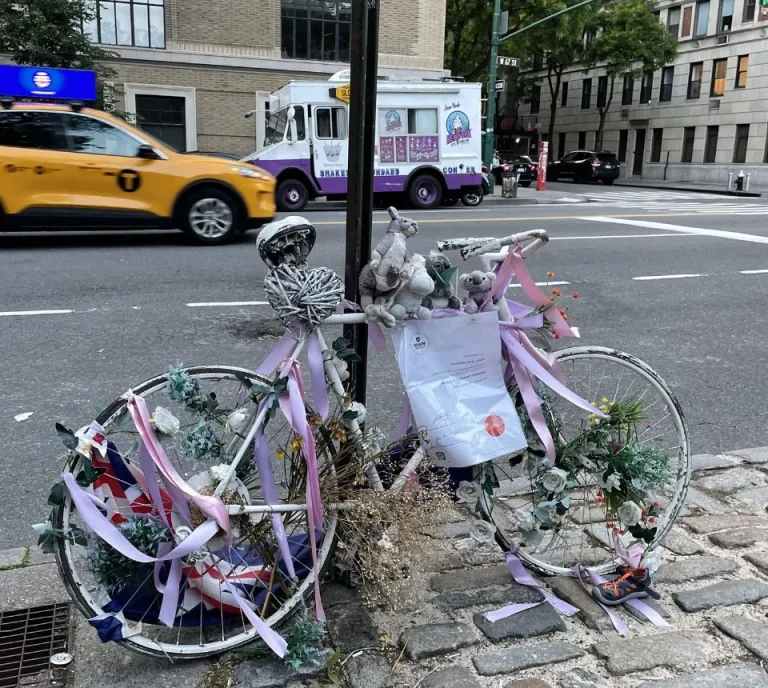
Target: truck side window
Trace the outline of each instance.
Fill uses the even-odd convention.
[[[408,109],[408,134],[413,135],[435,135],[438,133],[437,112],[435,109]]]
[[[340,107],[320,108],[315,108],[316,135],[318,139],[347,139],[347,113],[345,108]]]
[[[305,125],[305,121],[304,108],[301,106],[294,106],[295,114],[294,119],[295,117],[297,136],[297,141],[304,141],[306,136]],[[289,126],[287,129],[287,139],[291,141],[291,130]]]

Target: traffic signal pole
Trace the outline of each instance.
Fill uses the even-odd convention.
[[[495,146],[495,138],[494,134],[496,113],[496,88],[497,62],[499,42],[499,27],[501,8],[501,0],[494,0],[494,6],[492,24],[491,48],[489,70],[489,79],[487,92],[484,149],[483,159],[488,169],[489,184],[493,187],[492,163]]]

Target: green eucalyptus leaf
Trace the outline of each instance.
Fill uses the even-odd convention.
[[[533,512],[534,516],[538,521],[544,525],[552,525],[552,521],[550,516],[547,510],[541,506],[537,506]]]
[[[346,349],[350,346],[350,342],[342,337],[335,340],[332,344],[333,350],[337,352],[342,351]]]
[[[64,506],[67,494],[67,488],[63,482],[58,482],[52,488],[48,498],[47,503],[52,506]]]
[[[74,432],[62,424],[58,422],[55,425],[56,432],[66,449],[75,450],[78,445],[78,439],[75,437]]]
[[[359,415],[358,411],[351,409],[349,409],[342,414],[342,419],[349,421],[355,420]]]

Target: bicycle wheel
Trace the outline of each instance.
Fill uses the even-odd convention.
[[[691,472],[688,430],[678,402],[662,378],[643,362],[629,355],[604,347],[573,347],[555,353],[568,388],[583,398],[607,409],[641,407],[642,414],[629,418],[628,425],[618,438],[609,436],[611,451],[604,461],[633,460],[644,462],[643,484],[632,482],[624,487],[642,507],[643,526],[648,528],[639,538],[627,531],[631,528],[616,518],[616,504],[608,507],[614,496],[612,479],[620,485],[622,472],[617,468],[617,477],[611,478],[605,469],[610,463],[588,459],[551,478],[551,482],[542,489],[542,477],[547,469],[532,470],[532,466],[545,455],[528,426],[529,450],[523,454],[494,461],[491,468],[478,467],[478,472],[492,470],[493,491],[479,503],[484,517],[495,525],[499,543],[505,550],[517,545],[520,556],[532,568],[546,575],[565,575],[578,563],[600,573],[612,571],[619,560],[614,547],[616,536],[626,548],[639,541],[650,551],[658,545],[669,531],[683,506]],[[558,451],[589,431],[605,427],[597,419],[539,384],[539,390],[550,427],[554,426]],[[531,514],[542,514],[546,523],[536,531],[531,531]],[[525,423],[527,416],[518,394],[518,408]],[[657,468],[655,478],[648,472]],[[552,485],[562,480],[560,488]]]
[[[270,514],[232,515],[232,541],[216,536],[183,562],[179,599],[173,626],[160,623],[160,598],[154,576],[164,583],[169,571],[164,564],[156,574],[154,565],[134,562],[110,547],[87,526],[67,492],[63,504],[53,510],[52,523],[56,530],[79,535],[56,539],[56,560],[65,586],[81,612],[89,619],[105,614],[121,614],[129,622],[131,635],[117,641],[135,651],[160,657],[194,659],[218,654],[256,640],[257,634],[231,595],[238,594],[270,627],[278,627],[303,606],[313,592],[314,578],[306,510],[289,511],[282,515],[291,558],[290,566],[276,543]],[[230,463],[258,411],[252,390],[272,382],[250,371],[234,367],[214,366],[181,369],[150,379],[132,391],[146,400],[164,450],[177,472],[200,494],[212,494],[218,465]],[[110,519],[133,545],[152,557],[157,555],[158,543],[177,543],[182,530],[177,527],[182,513],[164,492],[162,498],[170,527],[136,483],[138,434],[131,420],[125,399],[119,398],[97,417],[109,444],[105,462],[107,472],[93,488],[115,512]],[[264,428],[279,503],[305,505],[306,465],[298,439],[278,411]],[[259,473],[252,465],[252,446],[221,498],[227,504],[265,504]],[[322,492],[332,489],[337,477],[333,443],[324,426],[314,427]],[[324,535],[318,533],[317,554],[321,576],[329,562],[336,541],[336,512],[326,514]],[[66,467],[77,476],[83,462],[81,456]],[[192,528],[205,518],[191,505]]]

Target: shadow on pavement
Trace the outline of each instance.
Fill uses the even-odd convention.
[[[17,249],[88,248],[145,247],[185,247],[209,250],[214,247],[197,245],[180,232],[147,230],[149,231],[119,231],[109,232],[101,231],[79,232],[33,232],[0,234],[0,251]],[[258,232],[251,232],[238,238],[233,245],[255,243]]]

